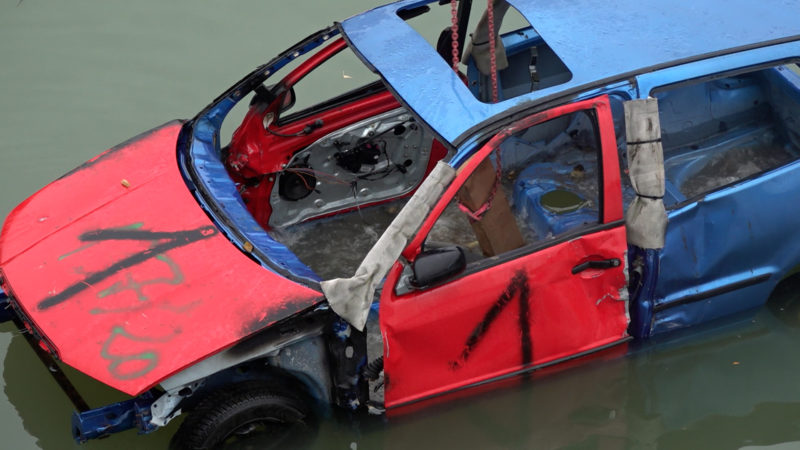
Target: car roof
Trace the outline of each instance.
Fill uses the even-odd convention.
[[[371,68],[382,76],[391,90],[444,140],[456,144],[467,137],[466,133],[494,115],[523,104],[531,105],[539,101],[675,64],[747,48],[800,39],[800,24],[796,15],[800,8],[800,0],[728,0],[724,1],[696,0],[618,0],[612,3],[590,0],[508,0],[528,21],[534,29],[561,59],[572,74],[572,78],[565,83],[491,104],[478,101],[431,45],[397,15],[397,11],[432,3],[427,0],[404,0],[368,11],[342,22],[342,29],[354,50]]]

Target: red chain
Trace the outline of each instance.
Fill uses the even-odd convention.
[[[457,205],[459,209],[463,212],[474,222],[479,222],[491,207],[499,185],[501,181],[502,173],[502,169],[500,155],[500,149],[498,148],[496,152],[496,177],[492,189],[483,205],[475,211],[471,211],[467,206],[460,202]]]
[[[451,13],[452,19],[451,24],[451,35],[452,57],[452,65],[453,69],[456,73],[460,72],[458,67],[459,63],[458,25],[457,0],[451,0]]]
[[[494,0],[488,0],[488,11],[487,9],[488,16],[489,38],[490,61],[492,97],[492,102],[494,103],[498,102],[498,86],[497,73],[496,50],[496,44],[494,16]]]

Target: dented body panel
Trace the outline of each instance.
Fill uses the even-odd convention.
[[[222,235],[190,194],[179,172],[174,146],[182,124],[175,121],[102,155],[41,190],[8,216],[0,242],[0,264],[11,298],[49,348],[64,362],[114,388],[135,396],[170,375],[295,312],[308,308],[320,300],[318,293],[265,270],[247,258]],[[94,202],[65,202],[64,198],[87,198]],[[274,295],[265,301],[263,291]]]
[[[794,214],[780,214],[781,220],[776,220],[775,214],[794,202],[800,191],[800,162],[794,162],[761,177],[708,195],[700,200],[669,212],[670,231],[660,257],[661,266],[670,270],[661,270],[655,293],[653,334],[708,321],[761,305],[784,275],[799,262],[800,242],[788,238],[800,224],[800,217]]]
[[[594,113],[599,126],[603,184],[599,227],[577,232],[539,247],[522,247],[527,251],[489,261],[444,284],[397,296],[393,290],[384,290],[381,300],[381,325],[386,343],[385,368],[387,374],[386,407],[392,407],[541,367],[624,342],[627,337],[627,277],[623,263],[627,247],[622,217],[619,169],[616,162],[616,142],[608,96],[559,107],[522,119],[500,132],[463,165],[460,172],[404,254],[410,261],[419,255],[424,241],[451,198],[458,192],[482,160],[500,147],[504,140],[533,126],[584,110]],[[398,262],[385,282],[390,286],[395,286],[404,270]],[[617,265],[599,269],[589,268],[592,261],[617,261]]]
[[[382,300],[381,317],[388,350],[385,356],[385,370],[387,374],[386,407],[392,407],[534,369],[624,341],[627,336],[626,304],[620,291],[626,285],[623,269],[584,272],[571,276],[570,271],[585,255],[624,258],[625,232],[620,225],[610,230],[584,236],[474,274],[468,274],[438,288],[395,298],[386,294]],[[393,285],[401,271],[397,266],[386,282]]]

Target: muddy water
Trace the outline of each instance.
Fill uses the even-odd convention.
[[[232,2],[85,0],[62,2],[39,0],[0,0],[0,215],[4,216],[18,203],[52,179],[104,149],[172,118],[188,118],[257,64],[316,29],[380,2],[363,0],[273,2],[246,0]],[[800,448],[800,315],[795,288],[776,300],[775,307],[638,348],[618,349],[591,361],[512,382],[496,390],[474,393],[394,417],[390,420],[331,418],[322,425],[314,449],[490,448],[652,449],[659,448]],[[3,394],[0,399],[0,449],[76,449],[69,432],[70,405],[20,336],[4,325],[0,333]],[[176,426],[145,436],[130,432],[83,446],[89,449],[165,448]],[[93,406],[119,399],[116,393],[77,374],[71,374]]]

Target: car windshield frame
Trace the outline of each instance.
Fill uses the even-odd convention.
[[[219,138],[222,123],[233,107],[279,70],[297,58],[321,46],[341,33],[337,23],[310,35],[274,58],[269,62],[258,67],[215,99],[196,116],[184,125],[178,140],[178,159],[185,181],[202,207],[212,220],[234,245],[262,266],[284,277],[321,292],[319,284],[321,280],[308,266],[303,263],[284,245],[272,238],[252,217],[222,162]]]

